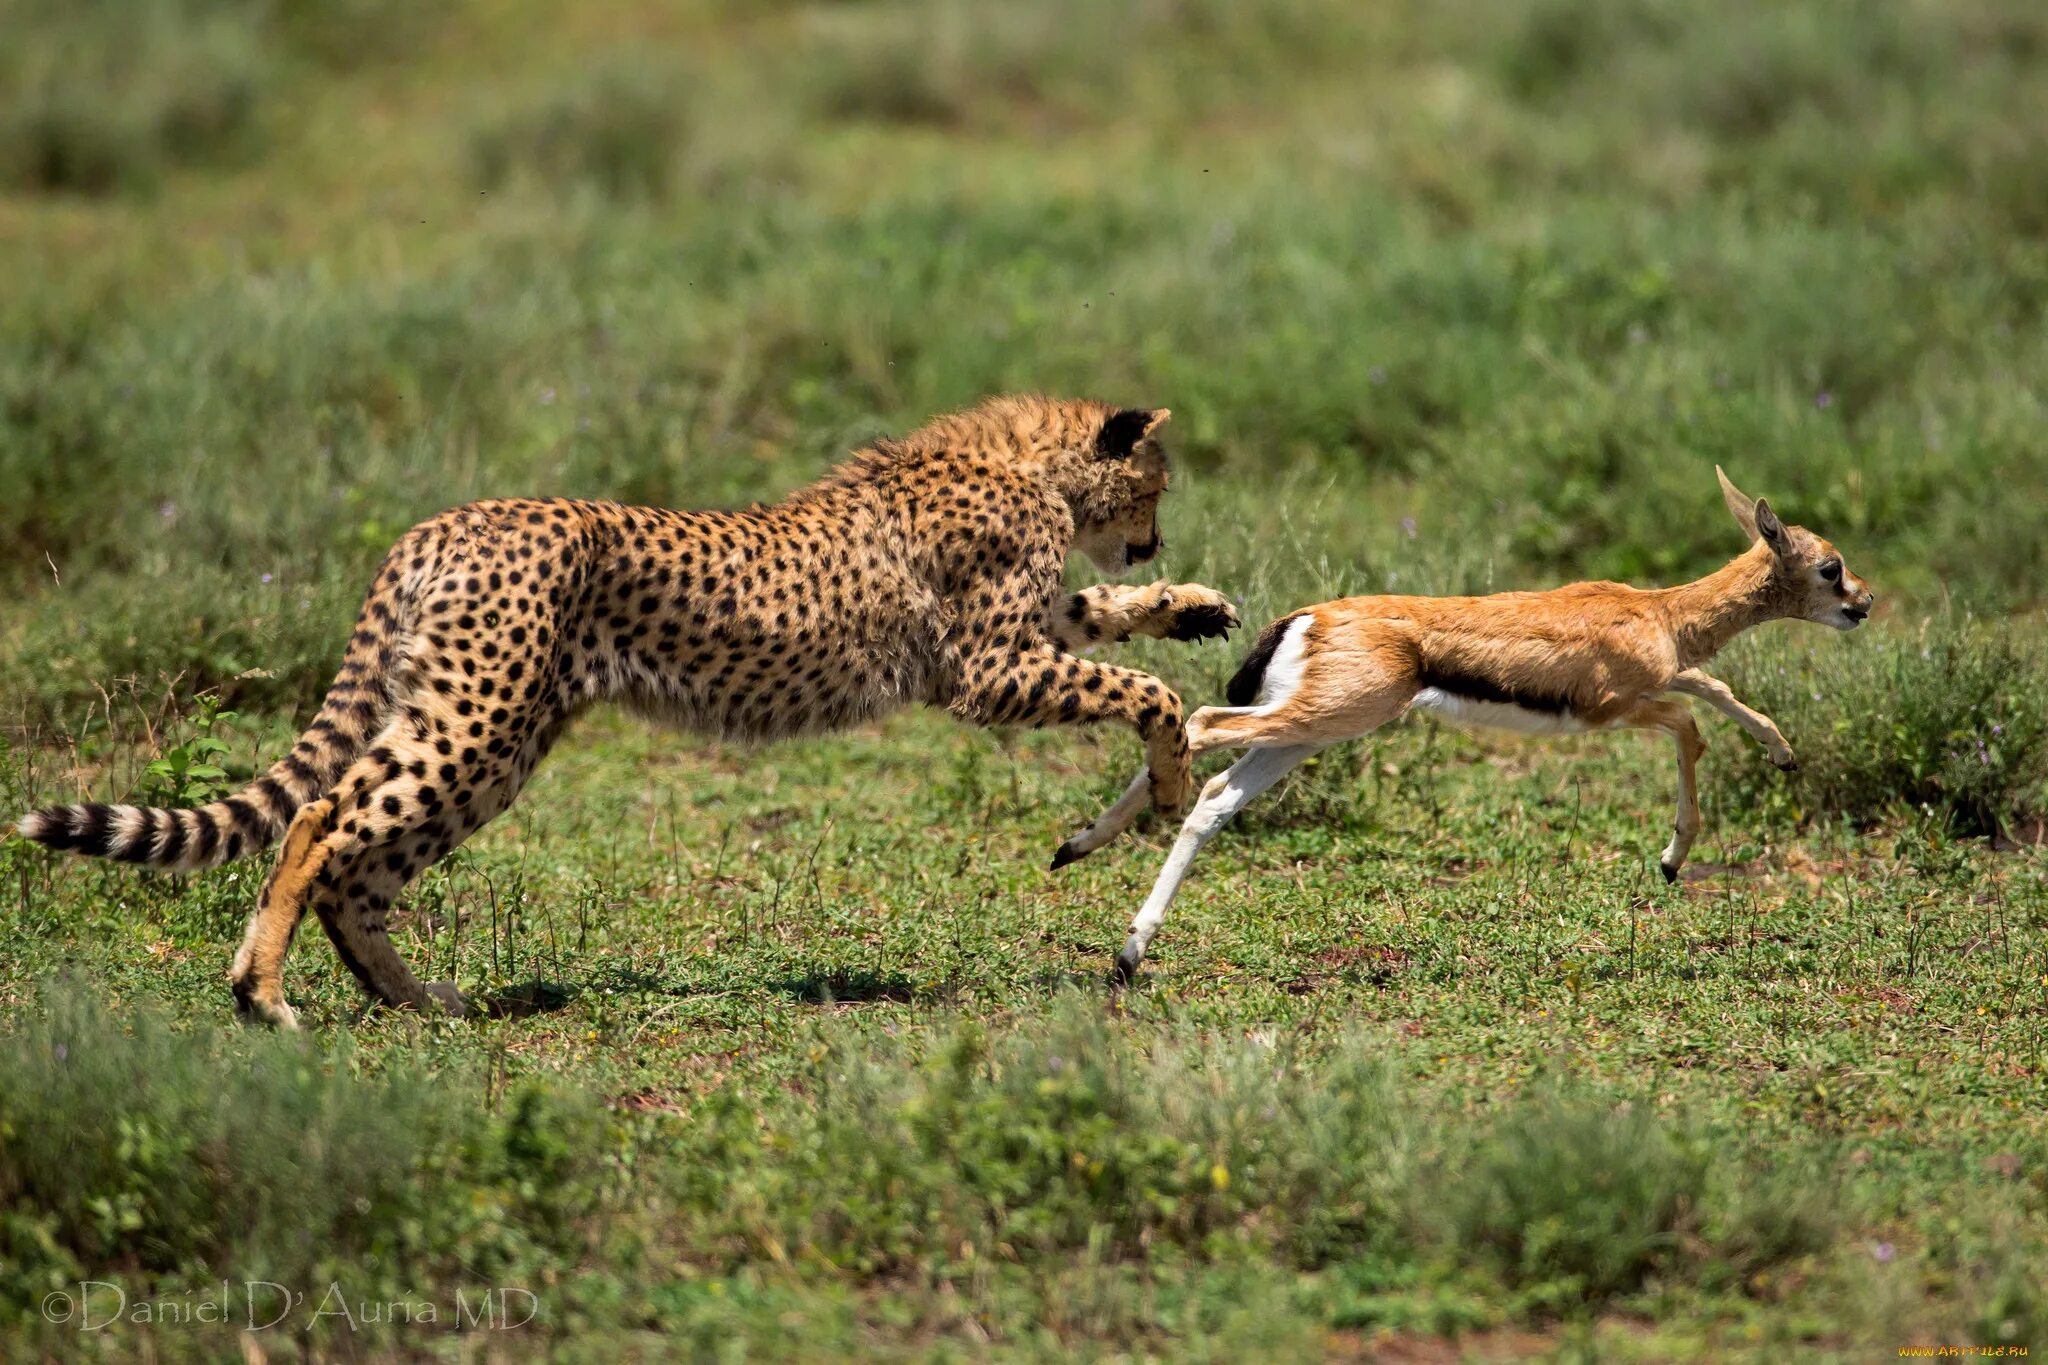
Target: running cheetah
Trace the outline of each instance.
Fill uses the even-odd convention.
[[[49,846],[167,869],[203,869],[256,851],[286,833],[279,864],[261,891],[230,977],[239,1016],[288,1028],[297,1022],[282,990],[283,960],[309,907],[367,993],[388,1005],[463,1011],[452,983],[420,983],[390,942],[385,919],[404,886],[508,806],[574,714],[604,700],[688,729],[756,741],[848,727],[920,701],[981,725],[1123,721],[1145,741],[1150,800],[1170,814],[1188,801],[1188,749],[1179,697],[1154,677],[1066,652],[1135,635],[1191,640],[1226,634],[1238,617],[1224,597],[1200,585],[1098,586],[1061,598],[1062,564],[1074,548],[1110,575],[1151,559],[1162,546],[1155,516],[1170,475],[1156,434],[1169,412],[1036,397],[998,397],[873,446],[780,503],[735,511],[688,512],[561,499],[486,500],[443,513],[406,532],[380,566],[323,706],[295,748],[241,793],[195,810],[79,805],[34,811],[18,823],[22,835]]]

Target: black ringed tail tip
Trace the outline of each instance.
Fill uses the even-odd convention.
[[[122,850],[115,847],[110,808],[102,805],[73,805],[32,812],[22,817],[16,827],[23,837],[55,850],[75,852],[90,856],[121,856]]]

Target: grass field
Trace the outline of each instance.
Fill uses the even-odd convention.
[[[1706,719],[1705,833],[1677,887],[1655,874],[1675,792],[1667,745],[1642,736],[1515,744],[1413,722],[1318,757],[1209,849],[1130,990],[1103,978],[1172,831],[1156,826],[1054,876],[1045,860],[1139,760],[1127,735],[971,732],[924,713],[830,740],[742,750],[594,714],[551,757],[517,808],[420,882],[392,929],[405,955],[495,1008],[458,1023],[368,1011],[324,939],[303,936],[287,977],[303,1036],[233,1030],[224,973],[267,861],[159,878],[0,846],[0,1359],[217,1360],[250,1340],[271,1359],[492,1358],[1890,1359],[1922,1346],[2048,1349],[2048,536],[2048,329],[2048,12],[2021,0],[1627,3],[1611,0],[684,3],[0,1],[0,813],[81,796],[198,802],[284,751],[327,682],[372,566],[413,520],[481,494],[556,493],[709,506],[781,494],[863,441],[997,390],[1027,388],[1173,407],[1165,574],[1232,592],[1250,624],[1341,591],[1483,591],[1595,576],[1674,583],[1737,552],[1712,465],[1838,543],[1882,604],[1854,636],[1783,624],[1742,640],[1716,670],[1783,727],[1803,767],[1783,776],[1732,725]],[[1247,641],[1129,648],[1122,656],[1213,702]]]

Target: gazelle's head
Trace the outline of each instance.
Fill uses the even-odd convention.
[[[1876,599],[1865,582],[1849,571],[1841,553],[1829,541],[1805,528],[1784,524],[1764,498],[1751,498],[1736,488],[1718,465],[1715,469],[1727,506],[1752,543],[1763,542],[1773,559],[1773,584],[1783,599],[1782,616],[1810,621],[1847,631],[1861,624],[1868,616]]]

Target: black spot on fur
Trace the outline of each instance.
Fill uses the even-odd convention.
[[[1298,618],[1298,614],[1280,618],[1267,626],[1258,637],[1250,653],[1226,686],[1226,699],[1231,706],[1251,706],[1257,701],[1271,660],[1289,626]]]

